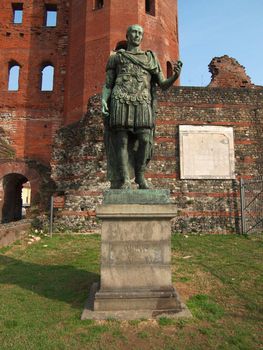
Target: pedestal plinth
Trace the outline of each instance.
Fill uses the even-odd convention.
[[[130,319],[143,317],[150,318],[165,314],[172,316],[188,316],[189,312],[181,302],[177,293],[172,285],[171,274],[171,227],[170,220],[177,215],[175,206],[169,203],[169,192],[165,190],[110,190],[105,193],[103,205],[97,207],[97,217],[102,220],[101,252],[101,277],[100,284],[94,285],[91,290],[90,297],[82,315],[82,319],[92,318],[97,319],[109,318]]]

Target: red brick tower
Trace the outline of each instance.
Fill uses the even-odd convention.
[[[33,201],[37,197],[44,174],[42,166],[49,169],[53,139],[56,131],[62,126],[79,120],[86,112],[88,99],[91,95],[100,92],[104,81],[107,58],[118,42],[125,40],[126,26],[137,23],[145,28],[144,49],[151,49],[157,53],[165,75],[170,61],[178,58],[177,0],[23,0],[0,0],[0,166],[0,220],[3,205],[13,218],[19,217],[21,202],[20,192],[24,182],[30,181]],[[54,85],[48,88],[42,87],[46,69],[53,71]],[[10,77],[16,73],[15,84],[10,88]],[[13,204],[11,198],[17,198]]]
[[[145,33],[143,43],[143,49],[150,49],[156,52],[161,63],[165,76],[169,67],[169,62],[178,58],[179,55],[177,15],[177,0],[91,0],[89,1],[73,1],[70,11],[69,45],[68,62],[68,71],[65,94],[65,123],[67,124],[76,120],[86,112],[87,101],[90,96],[101,91],[105,75],[105,67],[107,59],[110,53],[116,46],[118,42],[125,40],[127,26],[138,23],[144,27]]]
[[[21,191],[24,183],[30,181],[32,202],[38,203],[43,202],[40,193],[42,185],[48,182],[52,142],[56,131],[63,123],[64,86],[68,39],[68,16],[69,8],[67,0],[56,1],[52,0],[20,0],[16,1],[6,0],[0,0],[0,124],[0,221],[6,222],[21,219]],[[52,88],[42,87],[45,69],[54,69],[54,84]]]
[[[54,1],[33,0],[21,1],[0,0],[0,52],[0,102],[1,124],[15,151],[17,159],[34,159],[46,164],[49,164],[51,149],[51,137],[62,123],[64,91],[64,83],[66,67],[68,20],[68,8],[66,0]],[[47,66],[54,66],[54,86],[52,91],[41,91],[42,70]],[[18,87],[8,87],[10,72],[13,66],[19,66]],[[57,19],[53,26],[46,25],[47,12],[50,7],[53,13],[57,12]],[[20,17],[15,18],[15,13],[20,11]],[[50,6],[55,3],[54,7]]]

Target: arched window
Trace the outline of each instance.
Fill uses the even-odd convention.
[[[150,15],[155,16],[155,0],[145,0],[145,12]]]
[[[116,44],[115,51],[117,51],[121,49],[127,50],[127,41],[125,40],[121,41],[120,41]]]
[[[47,64],[43,66],[41,73],[41,91],[53,91],[54,79],[54,68],[51,64]]]
[[[173,74],[173,67],[171,63],[171,62],[168,61],[167,64],[167,78],[171,77]]]
[[[8,90],[11,91],[18,91],[19,89],[19,81],[20,65],[16,62],[10,62],[9,65],[9,69],[8,86]]]
[[[102,9],[104,6],[104,0],[95,0],[93,5],[93,9],[96,10]]]

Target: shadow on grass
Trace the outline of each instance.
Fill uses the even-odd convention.
[[[84,302],[88,295],[92,283],[99,280],[99,274],[79,269],[73,266],[65,265],[43,265],[31,263],[0,255],[0,265],[2,268],[0,271],[0,285],[15,285],[44,297],[65,302],[78,309],[82,309]]]

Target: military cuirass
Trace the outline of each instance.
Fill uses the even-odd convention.
[[[136,105],[144,103],[151,104],[151,76],[149,72],[140,66],[133,63],[127,58],[123,56],[119,55],[119,60],[117,68],[116,76],[115,85],[112,92],[112,98],[122,103],[131,104]],[[142,54],[139,60],[146,60],[146,56]]]

